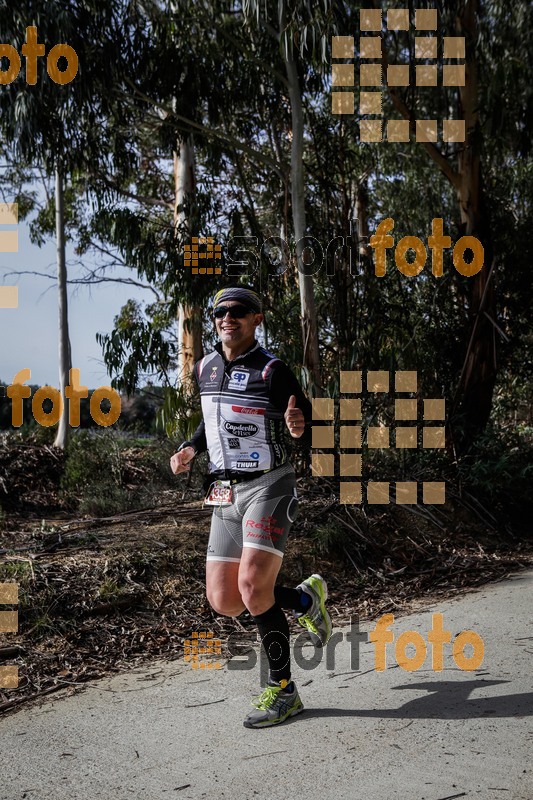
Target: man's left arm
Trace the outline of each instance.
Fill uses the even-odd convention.
[[[296,377],[287,365],[282,362],[277,362],[272,372],[270,387],[270,399],[273,405],[284,413],[286,425],[292,438],[299,441],[306,447],[311,447],[312,408],[311,403],[305,395]]]

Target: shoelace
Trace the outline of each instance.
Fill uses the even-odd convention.
[[[267,686],[259,697],[252,699],[252,705],[257,708],[261,710],[268,710],[273,703],[274,703],[281,688],[282,687],[275,687]]]

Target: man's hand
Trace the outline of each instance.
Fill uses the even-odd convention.
[[[170,460],[170,465],[173,473],[178,474],[190,470],[190,463],[196,454],[195,449],[191,446],[187,446],[172,456]]]
[[[303,413],[300,409],[296,407],[296,396],[292,395],[290,396],[287,409],[284,415],[285,421],[290,433],[293,438],[298,438],[303,435],[305,427],[305,422]]]

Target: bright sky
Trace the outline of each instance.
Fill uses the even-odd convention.
[[[32,384],[59,386],[58,369],[58,322],[57,289],[55,280],[29,275],[21,275],[3,280],[4,273],[31,270],[55,275],[55,243],[51,239],[42,249],[30,242],[27,223],[21,222],[18,227],[19,237],[19,253],[0,253],[0,285],[18,285],[20,306],[16,309],[0,309],[0,379],[9,384],[19,369],[30,368]],[[92,389],[109,383],[100,348],[94,336],[98,332],[111,332],[114,318],[128,299],[153,300],[153,295],[139,288],[115,283],[103,283],[92,287],[80,286],[69,287],[68,296],[72,365],[80,370],[80,382]],[[81,275],[81,268],[77,267],[71,271]],[[72,252],[67,252],[67,260],[74,258]]]

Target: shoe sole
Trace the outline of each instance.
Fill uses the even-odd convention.
[[[291,717],[296,715],[300,713],[305,710],[305,708],[302,703],[299,707],[292,710],[284,717],[280,719],[266,721],[262,723],[253,724],[251,723],[247,723],[246,720],[243,722],[243,726],[249,729],[256,728],[260,728],[271,727],[280,724],[284,722]]]

